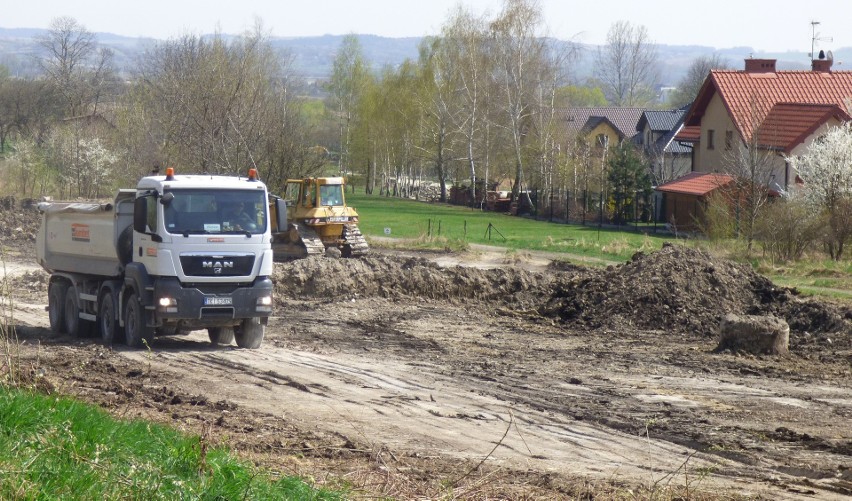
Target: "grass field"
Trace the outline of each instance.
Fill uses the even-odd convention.
[[[117,421],[98,408],[61,397],[40,395],[0,385],[0,499],[269,499],[322,500],[343,499],[340,494],[314,489],[295,477],[274,479],[233,457],[225,447],[207,447],[202,437],[183,435],[169,428],[141,421]]]
[[[394,198],[347,194],[348,202],[356,207],[361,217],[361,230],[368,236],[386,236],[423,241],[435,241],[453,248],[463,247],[465,243],[489,244],[516,250],[527,249],[569,254],[613,261],[623,261],[637,251],[652,251],[660,248],[664,242],[673,238],[640,233],[601,229],[596,226],[583,226],[552,223],[445,204],[430,203]]]

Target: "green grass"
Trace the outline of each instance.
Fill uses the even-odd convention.
[[[294,477],[274,479],[234,458],[226,448],[206,447],[201,437],[183,435],[169,428],[141,421],[117,421],[100,409],[65,398],[40,395],[0,386],[0,499],[296,499],[321,500],[342,498],[339,494],[315,489]]]
[[[458,245],[458,242],[493,245],[515,250],[527,249],[576,255],[609,261],[624,261],[637,251],[651,251],[659,249],[664,242],[673,238],[640,233],[601,229],[591,225],[585,226],[550,223],[463,207],[386,197],[347,194],[347,203],[352,205],[359,211],[361,231],[367,236],[376,237],[386,236],[385,227],[390,229],[390,237],[420,240],[439,238],[437,247]],[[487,233],[491,224],[490,239]]]

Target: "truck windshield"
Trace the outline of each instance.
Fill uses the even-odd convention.
[[[167,192],[174,194],[174,198],[165,208],[164,215],[165,229],[172,234],[240,233],[261,234],[266,231],[267,217],[267,206],[264,192],[259,190],[174,189]]]

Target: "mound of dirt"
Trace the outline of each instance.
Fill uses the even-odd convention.
[[[549,297],[555,275],[534,273],[514,268],[504,268],[484,270],[475,268],[459,267],[444,268],[424,258],[371,255],[356,259],[331,259],[323,257],[314,257],[283,263],[277,263],[273,277],[278,295],[296,299],[312,298],[343,299],[359,297],[416,298],[457,302],[473,299],[513,305],[518,308],[537,308],[540,303],[540,297]]]
[[[0,200],[0,242],[5,252],[23,256],[30,256],[34,254],[35,239],[40,223],[41,216],[36,207],[35,202],[31,200],[19,201],[12,197],[5,197]]]
[[[650,254],[636,253],[628,263],[597,273],[581,275],[555,288],[550,300],[538,310],[544,315],[559,318],[567,323],[586,328],[628,327],[715,336],[720,318],[725,314],[774,314],[786,319],[794,332],[848,332],[849,324],[838,309],[823,303],[798,299],[794,290],[776,286],[767,278],[756,273],[747,265],[714,258],[705,252],[667,243],[661,250]]]

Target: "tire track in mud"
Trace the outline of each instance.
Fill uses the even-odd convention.
[[[677,470],[691,451],[676,444],[604,429],[596,425],[573,419],[550,402],[543,402],[531,389],[529,398],[524,398],[524,387],[497,392],[479,382],[442,374],[444,368],[425,362],[336,354],[319,354],[273,348],[257,352],[234,349],[158,351],[151,357],[141,352],[123,352],[126,356],[151,363],[164,370],[178,371],[184,381],[203,390],[214,381],[218,394],[239,405],[278,415],[282,414],[333,430],[354,429],[365,442],[388,444],[394,450],[422,451],[426,454],[454,455],[466,459],[481,457],[491,450],[508,426],[511,431],[490,459],[492,463],[517,466],[535,462],[541,469],[571,473],[617,474],[647,481],[649,475],[661,477]],[[719,468],[719,459],[691,456],[694,467]],[[516,382],[510,379],[500,384],[511,386]]]

